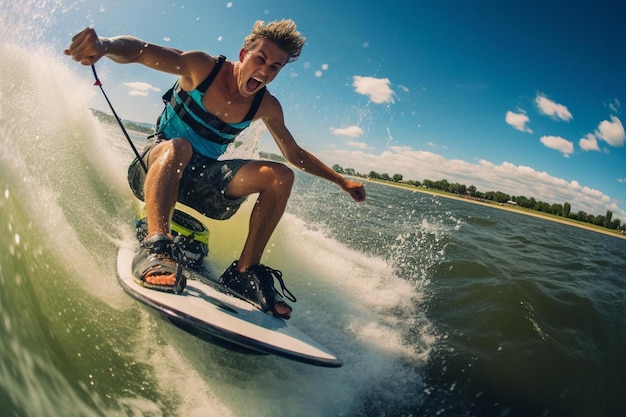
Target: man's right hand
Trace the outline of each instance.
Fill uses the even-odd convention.
[[[72,59],[84,65],[92,65],[98,61],[106,52],[106,48],[101,39],[100,39],[93,28],[86,28],[77,34],[72,38],[72,42],[69,48],[64,51],[65,54],[72,57]]]

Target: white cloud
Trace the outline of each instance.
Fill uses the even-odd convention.
[[[620,108],[621,108],[621,103],[619,99],[615,98],[609,103],[608,104],[609,109],[614,113],[618,113]]]
[[[448,146],[442,145],[440,145],[434,142],[430,141],[426,143],[429,147],[442,149],[444,150],[448,150]]]
[[[362,142],[351,141],[347,142],[347,144],[348,146],[359,149],[367,149],[370,147],[366,144],[368,143]]]
[[[155,87],[148,83],[144,82],[127,82],[123,84],[130,88],[129,94],[133,96],[147,96],[151,92],[160,92],[162,89]]]
[[[392,146],[377,154],[358,149],[332,149],[317,153],[323,160],[354,168],[363,173],[374,171],[381,173],[400,174],[406,179],[422,181],[426,179],[437,180],[446,179],[450,182],[457,182],[467,185],[475,185],[480,192],[493,191],[501,191],[511,195],[533,197],[540,201],[559,204],[569,201],[574,212],[583,211],[596,215],[604,215],[608,209],[614,213],[614,217],[626,222],[626,211],[620,208],[617,201],[599,191],[582,185],[576,180],[565,180],[527,166],[518,166],[508,162],[497,165],[486,160],[482,160],[472,163],[456,159],[447,159],[441,155],[432,152],[416,150],[406,146]],[[626,178],[622,178],[621,182],[626,182]]]
[[[564,121],[568,121],[574,118],[566,106],[557,103],[549,99],[543,94],[538,94],[535,99],[535,103],[537,107],[541,113],[549,116],[555,119],[559,119]]]
[[[509,110],[506,114],[505,119],[506,123],[510,125],[516,129],[523,132],[529,133],[533,133],[533,131],[525,125],[530,121],[528,116],[522,111],[521,113],[515,113]]]
[[[604,140],[606,142],[610,145],[616,147],[621,147],[624,145],[625,137],[625,131],[620,119],[615,116],[611,116],[611,121],[605,120],[600,123],[596,132],[595,133],[598,139]]]
[[[368,96],[371,101],[377,104],[388,103],[393,103],[393,91],[390,87],[390,80],[386,78],[380,79],[372,77],[357,76],[353,76],[353,87],[355,87],[355,91],[360,94]]]
[[[600,149],[597,142],[596,138],[593,134],[589,133],[587,135],[579,140],[579,145],[583,151],[599,151]]]
[[[543,136],[539,139],[543,145],[547,147],[558,151],[562,153],[564,157],[568,158],[574,151],[574,147],[572,142],[565,139],[561,137],[555,136]]]
[[[362,129],[358,126],[353,125],[345,128],[331,128],[331,132],[336,135],[346,136],[348,137],[355,138],[360,136],[364,133]]]
[[[410,92],[409,88],[403,85],[398,85],[398,87],[401,91],[405,93],[409,93]]]

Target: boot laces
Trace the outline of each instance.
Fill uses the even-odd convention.
[[[293,302],[297,301],[296,297],[288,290],[286,286],[282,277],[282,272],[278,270],[268,267],[264,265],[260,265],[268,274],[271,279],[271,286],[278,294],[278,291],[274,284],[274,277],[279,283],[281,288],[281,292],[284,297]]]

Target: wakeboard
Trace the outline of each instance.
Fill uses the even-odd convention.
[[[128,295],[160,313],[181,329],[203,339],[241,352],[265,355],[274,355],[300,362],[323,367],[341,367],[343,362],[336,355],[288,322],[282,319],[263,312],[248,302],[227,293],[212,273],[205,268],[185,268],[187,282],[183,293],[179,295],[150,289],[137,284],[133,278],[132,260],[139,245],[119,248],[117,263],[117,273],[120,285]]]

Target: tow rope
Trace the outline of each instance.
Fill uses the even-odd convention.
[[[94,65],[91,66],[94,75],[95,81],[94,85],[99,87],[103,94],[111,110],[121,129],[133,151],[136,157],[140,163],[145,172],[147,172],[147,167],[141,156],[137,150],[121,120],[114,109],[102,86],[102,82],[100,80],[98,76]]]

